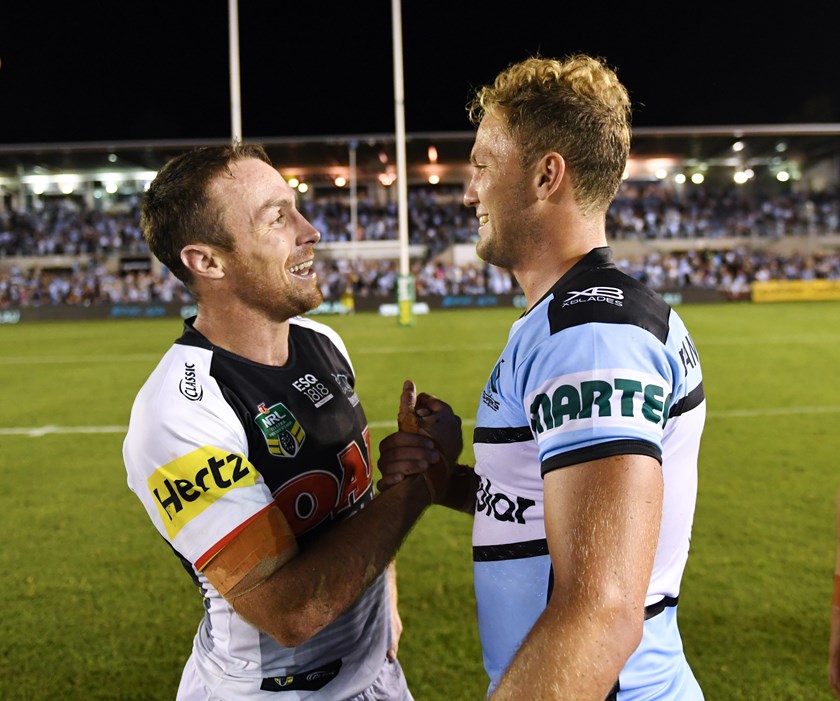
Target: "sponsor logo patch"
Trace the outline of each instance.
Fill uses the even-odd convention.
[[[355,406],[359,404],[359,399],[348,379],[348,378],[345,374],[331,373],[331,375],[352,406]]]
[[[306,433],[295,417],[285,405],[279,402],[268,408],[264,402],[258,406],[259,413],[255,416],[255,421],[263,434],[270,454],[277,457],[294,457],[299,451],[306,437]]]
[[[579,375],[558,378],[548,387],[534,395],[530,405],[530,424],[533,431],[538,434],[554,429],[582,427],[582,423],[595,421],[613,424],[617,421],[635,420],[641,418],[648,422],[665,426],[671,402],[670,390],[652,378],[643,376],[635,377],[623,376],[616,370],[614,374],[604,373],[598,378]]]
[[[320,689],[336,677],[342,667],[342,661],[339,659],[324,665],[317,669],[279,677],[264,678],[260,686],[261,691],[277,692],[303,690],[308,691]]]
[[[179,384],[179,391],[184,397],[191,401],[201,401],[203,394],[203,388],[198,382],[196,376],[195,365],[191,363],[184,363],[184,375]]]
[[[525,511],[535,505],[536,501],[518,496],[512,496],[494,488],[489,479],[481,477],[476,496],[476,513],[482,513],[494,518],[498,521],[521,524],[526,524]]]
[[[174,539],[184,526],[214,503],[236,488],[255,485],[257,478],[257,471],[243,456],[226,452],[210,446],[204,446],[157,469],[147,480],[148,489],[155,499],[161,517],[170,539]]]
[[[488,382],[489,392],[486,386],[482,393],[481,401],[493,411],[498,411],[500,407],[499,401],[495,399],[493,395],[498,394],[499,390],[499,384],[501,373],[501,367],[505,360],[501,358],[492,371]]]
[[[312,374],[306,374],[292,383],[293,387],[310,399],[316,408],[320,407],[332,399],[333,395],[327,387]]]
[[[611,304],[617,306],[623,306],[623,302],[624,296],[623,291],[619,288],[604,286],[596,286],[580,291],[567,291],[569,296],[562,304],[563,308],[577,304],[587,302],[598,302]]]

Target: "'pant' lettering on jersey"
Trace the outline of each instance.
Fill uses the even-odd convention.
[[[550,393],[537,394],[530,406],[531,429],[537,433],[562,426],[571,421],[612,416],[614,411],[624,417],[633,417],[639,410],[644,420],[665,425],[672,396],[661,386],[654,384],[643,385],[639,380],[615,377],[612,383],[605,380],[582,381],[579,386],[568,384],[560,384]]]
[[[493,491],[490,480],[482,477],[476,499],[476,511],[491,516],[499,521],[526,524],[524,514],[527,509],[535,504],[534,500],[524,498],[519,496],[511,497],[501,492]]]

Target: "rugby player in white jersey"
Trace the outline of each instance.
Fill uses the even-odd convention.
[[[472,175],[463,201],[475,209],[479,224],[478,257],[512,272],[526,295],[527,310],[518,318],[479,398],[474,435],[475,468],[458,465],[451,431],[457,424],[450,404],[408,387],[400,399],[404,411],[413,404],[420,433],[396,432],[380,443],[381,488],[387,490],[434,458],[423,446],[423,432],[438,440],[449,479],[437,475],[435,501],[473,514],[473,560],[479,631],[492,701],[559,699],[579,701],[698,701],[704,697],[684,653],[676,616],[681,581],[688,554],[696,499],[698,458],[706,407],[698,352],[680,316],[656,293],[614,267],[606,234],[606,212],[623,178],[630,146],[630,99],[614,71],[599,59],[579,54],[560,61],[533,57],[505,69],[492,84],[479,90],[470,106],[470,119],[478,127],[471,155]]]
[[[319,234],[296,208],[294,193],[258,145],[235,145],[194,149],[166,163],[152,183],[142,203],[141,220],[150,251],[197,297],[198,310],[140,390],[133,405],[123,453],[129,482],[160,534],[199,587],[205,609],[176,695],[179,701],[307,700],[408,701],[412,699],[396,654],[401,625],[397,612],[392,560],[399,545],[430,500],[422,477],[374,498],[367,422],[356,390],[352,364],[342,339],[327,326],[301,316],[319,305],[322,298],[312,265]]]

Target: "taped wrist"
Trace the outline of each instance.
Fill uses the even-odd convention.
[[[222,547],[203,569],[203,573],[220,594],[230,599],[240,596],[256,588],[260,585],[298,553],[298,547],[295,536],[278,506],[272,505],[250,519],[230,541]]]

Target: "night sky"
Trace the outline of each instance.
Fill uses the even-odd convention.
[[[485,2],[403,0],[402,12],[406,131],[411,132],[470,131],[464,108],[474,88],[490,80],[505,66],[530,55],[561,56],[582,50],[602,57],[616,69],[630,91],[636,126],[840,123],[840,2],[798,2],[782,15],[769,14],[766,3],[551,3],[501,0],[502,11]],[[231,135],[227,1],[72,2],[53,7],[19,0],[6,4],[0,18],[0,144],[225,138]],[[242,135],[248,138],[394,133],[395,127],[391,3],[386,0],[346,2],[239,2]]]

